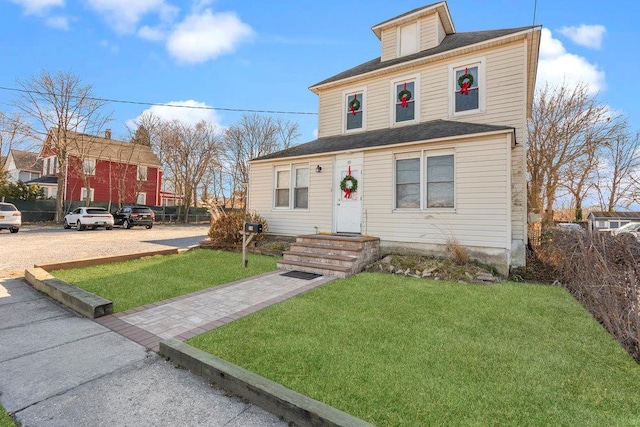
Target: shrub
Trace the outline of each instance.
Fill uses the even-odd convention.
[[[258,242],[263,239],[268,230],[268,225],[265,219],[255,213],[250,213],[242,211],[233,211],[226,213],[222,213],[214,218],[212,218],[210,229],[208,235],[211,247],[221,249],[238,249],[242,248],[242,233],[244,221],[263,224],[263,233],[254,235],[252,243]]]
[[[640,266],[640,243],[631,235],[612,236],[602,233],[579,233],[554,231],[549,242],[535,249],[534,253],[536,260],[551,271],[559,282],[601,323],[636,360],[640,362],[640,310],[639,306]]]
[[[457,239],[449,239],[446,243],[446,249],[449,260],[453,263],[461,266],[466,265],[469,261],[469,255],[467,249],[458,242]]]

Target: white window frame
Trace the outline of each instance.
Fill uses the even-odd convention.
[[[81,201],[85,201],[86,199],[86,192],[87,188],[86,187],[82,187],[81,190],[80,199]],[[94,200],[94,188],[90,188],[90,201],[93,202]]]
[[[273,208],[279,210],[287,210],[291,208],[292,201],[291,198],[291,164],[286,166],[281,166],[274,168],[273,183]],[[289,197],[287,206],[277,206],[278,199],[277,195],[279,190],[284,190],[285,188],[278,187],[278,176],[279,172],[289,172],[288,189]]]
[[[342,92],[342,104],[343,108],[342,121],[342,129],[343,133],[350,133],[366,131],[367,129],[367,116],[366,112],[367,94],[367,86],[362,86],[349,89]],[[351,98],[352,99],[354,94],[362,94],[362,99],[360,111],[362,115],[362,127],[354,129],[347,129],[347,114],[351,114],[348,108],[348,104]]]
[[[96,175],[96,159],[84,159],[82,163],[82,171],[84,175],[89,175],[93,176]],[[92,166],[90,171],[88,171],[87,164],[91,164]]]
[[[457,117],[467,115],[471,115],[485,112],[486,94],[486,59],[482,56],[481,58],[471,59],[467,61],[454,63],[449,66],[449,113],[450,117]],[[455,110],[455,93],[460,90],[456,78],[456,71],[466,68],[472,68],[474,67],[478,67],[478,108],[476,109],[457,112]]]
[[[390,111],[390,126],[393,127],[410,125],[420,123],[420,94],[421,90],[420,83],[420,74],[412,74],[393,79],[390,83],[390,94],[391,98]],[[409,102],[414,102],[414,119],[400,122],[396,122],[396,115],[397,95],[396,86],[403,84],[406,82],[414,82],[414,91],[412,94],[412,100]]]
[[[311,173],[310,163],[299,163],[297,164],[293,164],[278,166],[274,167],[272,189],[273,187],[273,200],[272,205],[274,210],[308,211],[310,199]],[[295,208],[296,172],[299,169],[308,169],[307,198],[307,208]],[[289,172],[288,191],[289,197],[287,206],[277,206],[277,190],[282,189],[277,187],[278,181],[278,172]]]
[[[397,27],[397,35],[396,54],[398,58],[416,53],[420,51],[421,45],[421,26],[420,21],[406,25]],[[402,36],[402,30],[412,26],[415,26],[415,51],[402,54],[402,42],[404,38]]]
[[[147,181],[148,179],[148,170],[147,166],[144,166],[138,165],[137,170],[137,180],[140,181]],[[144,174],[143,172],[144,170]]]
[[[136,204],[139,205],[146,205],[146,192],[138,192],[136,199]]]
[[[393,191],[392,208],[394,212],[414,212],[418,211],[431,212],[456,212],[457,206],[457,183],[458,179],[457,172],[457,154],[454,148],[443,148],[441,149],[427,150],[398,152],[394,153],[392,171],[393,169]],[[427,207],[427,158],[432,157],[447,156],[452,154],[454,163],[453,166],[453,207],[437,207],[431,208]],[[396,165],[397,160],[414,159],[420,157],[420,208],[397,208],[397,202]]]

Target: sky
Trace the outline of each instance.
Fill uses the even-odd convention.
[[[302,143],[316,138],[318,98],[308,87],[340,72],[380,56],[380,42],[371,30],[372,26],[410,10],[433,3],[428,0],[283,1],[241,0],[0,0],[0,88],[0,110],[7,112],[16,96],[17,81],[27,79],[45,70],[49,72],[70,71],[91,87],[95,97],[129,102],[108,104],[114,120],[109,124],[115,138],[129,140],[128,126],[147,109],[164,118],[194,122],[205,119],[222,128],[235,124],[245,112],[232,110],[261,110],[290,112],[272,116],[299,123]],[[588,2],[572,0],[486,0],[481,2],[450,0],[448,6],[457,32],[462,32],[539,25],[543,26],[537,85],[584,82],[613,112],[627,116],[632,129],[640,132],[640,97],[633,92],[640,90],[640,28],[636,27],[640,3],[634,0],[623,0]],[[212,109],[194,109],[144,105],[140,103],[200,106]]]

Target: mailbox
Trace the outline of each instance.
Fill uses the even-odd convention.
[[[245,223],[244,226],[244,230],[245,232],[256,233],[262,233],[263,229],[262,224],[258,223]]]

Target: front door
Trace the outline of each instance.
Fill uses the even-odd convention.
[[[362,194],[362,156],[347,157],[349,158],[336,159],[336,163],[334,179],[334,190],[335,216],[336,232],[351,233],[361,233],[362,204],[360,195]],[[350,174],[354,179],[345,179]],[[344,181],[345,189],[340,188]]]

